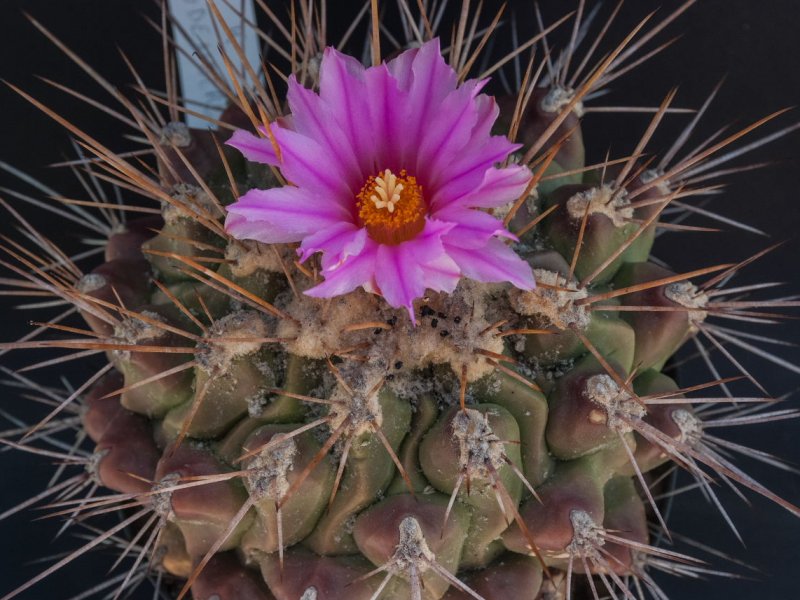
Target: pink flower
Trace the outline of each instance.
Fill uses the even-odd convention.
[[[324,281],[305,293],[318,297],[330,297],[350,292],[359,286],[382,295],[393,307],[406,307],[414,319],[412,302],[428,289],[451,293],[462,275],[482,282],[509,282],[523,290],[535,287],[531,268],[501,238],[515,239],[502,222],[484,210],[505,205],[523,193],[532,176],[524,166],[495,167],[518,147],[502,136],[489,134],[499,112],[493,98],[479,92],[486,82],[471,80],[458,86],[457,73],[443,61],[437,39],[383,64],[368,69],[352,58],[327,48],[321,65],[319,95],[290,80],[287,94],[291,116],[271,125],[265,138],[240,130],[227,142],[251,160],[276,166],[291,185],[264,190],[252,189],[229,207],[226,228],[234,237],[270,243],[299,242],[302,261],[319,251]]]

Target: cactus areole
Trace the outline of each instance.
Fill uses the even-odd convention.
[[[760,346],[767,338],[733,329],[736,320],[764,321],[797,301],[750,299],[772,284],[729,285],[730,277],[761,255],[676,273],[649,257],[657,228],[679,229],[710,180],[730,173],[738,139],[772,118],[701,144],[677,161],[710,100],[655,158],[644,158],[654,131],[672,116],[674,92],[654,108],[640,143],[623,157],[586,165],[581,123],[606,84],[640,60],[638,52],[692,1],[649,28],[646,21],[602,53],[588,34],[586,3],[504,57],[481,61],[500,25],[499,15],[483,34],[466,1],[451,40],[427,2],[400,1],[400,50],[383,61],[379,2],[369,2],[371,67],[331,47],[325,36],[323,3],[304,2],[285,26],[271,11],[291,69],[279,83],[256,67],[232,68],[231,57],[244,55],[212,0],[226,74],[194,48],[211,81],[230,82],[229,106],[210,130],[189,128],[177,119],[181,106],[168,72],[167,94],[132,100],[116,91],[114,113],[135,125],[146,152],[117,154],[21,91],[79,139],[89,199],[56,209],[102,235],[103,261],[98,265],[62,252],[11,207],[24,241],[4,244],[5,288],[44,297],[36,331],[2,349],[65,349],[71,353],[33,365],[47,369],[89,355],[101,362],[94,376],[60,390],[38,384],[28,373],[9,374],[47,409],[41,420],[0,437],[5,446],[61,460],[50,489],[2,517],[41,500],[76,528],[94,517],[117,511],[121,520],[93,528],[85,545],[7,595],[10,599],[94,548],[119,550],[121,575],[95,589],[122,595],[151,578],[163,594],[205,600],[567,600],[584,588],[593,597],[665,598],[653,573],[712,574],[701,559],[662,546],[667,525],[656,497],[657,483],[672,466],[685,470],[732,527],[712,484],[719,480],[800,512],[734,465],[732,454],[748,450],[724,439],[718,428],[794,417],[792,409],[770,409],[768,392],[735,356],[742,350],[798,371]],[[668,360],[688,341],[709,367],[710,379],[682,388],[663,371]],[[756,391],[738,399],[714,365],[727,360]],[[491,79],[510,62],[519,73],[513,94],[490,96]],[[562,51],[546,40],[569,21]],[[521,52],[540,46],[545,53],[521,61]],[[165,32],[166,65],[176,50]],[[107,200],[106,186],[120,193],[119,205]]]

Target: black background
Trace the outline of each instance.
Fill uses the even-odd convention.
[[[683,34],[682,40],[614,85],[607,104],[657,105],[673,85],[681,86],[676,104],[696,108],[720,77],[727,74],[726,84],[699,130],[697,141],[726,124],[743,126],[772,111],[796,104],[800,98],[800,12],[794,0],[702,0],[658,39]],[[45,86],[35,75],[47,76],[106,102],[107,96],[25,21],[23,9],[43,22],[114,84],[122,87],[132,81],[117,50],[124,49],[150,85],[161,87],[160,39],[141,16],[158,14],[151,2],[128,0],[2,0],[0,22],[0,77],[26,89],[116,149],[128,147],[120,138],[122,130],[112,119]],[[799,291],[797,272],[798,244],[796,233],[800,224],[798,201],[798,132],[757,151],[757,159],[776,163],[768,169],[729,177],[729,190],[711,205],[726,215],[771,233],[772,240],[741,232],[670,234],[660,238],[655,253],[681,271],[745,257],[779,239],[788,243],[748,269],[740,282],[789,281],[791,292]],[[751,493],[749,507],[724,489],[719,493],[748,545],[743,549],[718,515],[696,492],[679,497],[670,518],[673,529],[747,561],[763,572],[742,580],[682,581],[659,577],[670,598],[796,599],[800,520]],[[9,90],[0,87],[0,159],[31,173],[66,195],[81,193],[68,173],[44,166],[70,154],[69,141],[63,130]],[[43,568],[32,560],[74,547],[75,539],[52,540],[57,525],[46,521],[30,522],[34,514],[29,512],[0,523],[0,592],[8,591]],[[609,146],[616,156],[631,151],[649,118],[641,115],[591,115],[583,128],[592,159],[601,160]],[[39,491],[52,471],[46,460],[2,452],[0,462],[0,511]],[[102,561],[81,560],[27,593],[23,598],[69,598],[107,576]],[[798,424],[791,421],[730,431],[727,437],[799,462]],[[757,372],[773,396],[797,389],[799,377],[762,360],[745,356],[742,361]],[[800,477],[742,461],[745,468],[785,498],[800,504]],[[640,0],[624,8],[608,42],[620,40],[643,15],[661,5],[661,15],[678,6],[679,2]],[[28,316],[13,310],[12,303],[3,299],[1,340],[14,340],[26,331]],[[75,250],[79,244],[70,224],[39,214],[37,222],[42,231]],[[353,3],[329,1],[333,32],[343,31],[357,9]],[[664,148],[687,117],[668,118],[651,149]],[[542,0],[547,21],[575,7],[572,1]],[[1,388],[2,406],[22,416],[30,409],[11,392]],[[63,373],[74,383],[91,373],[86,366],[70,363]],[[775,328],[785,340],[800,340],[800,329],[795,321]],[[522,22],[530,21],[531,2],[514,2]],[[11,367],[31,362],[31,356],[3,356],[3,363]],[[0,171],[0,185],[21,190],[24,186]],[[800,119],[800,111],[782,117],[771,131]],[[687,382],[700,382],[708,376],[690,369],[683,372]],[[780,349],[784,357],[800,364],[800,353],[794,348]],[[47,369],[38,377],[51,382],[61,373]],[[11,232],[11,223],[0,222],[3,235]],[[500,2],[489,1],[486,9],[496,10]]]

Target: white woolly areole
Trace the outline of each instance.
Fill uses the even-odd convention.
[[[550,113],[558,113],[574,99],[576,92],[572,89],[556,85],[552,87],[544,97],[540,100],[540,107],[542,111]],[[573,111],[578,118],[582,117],[585,111],[583,103],[579,101],[573,106]]]
[[[245,484],[249,492],[259,500],[268,499],[278,501],[284,497],[290,488],[288,474],[294,467],[294,460],[298,451],[297,445],[294,438],[286,437],[282,434],[275,434],[270,442],[270,447],[263,449],[250,460],[247,465],[248,472],[245,479]]]
[[[165,146],[174,146],[180,148],[188,147],[192,141],[191,132],[188,126],[182,122],[173,121],[166,124],[160,132],[159,143]]]
[[[299,600],[317,600],[318,596],[318,593],[315,587],[311,586],[305,590]]]
[[[345,330],[362,314],[365,321],[377,312],[376,299],[365,292],[356,291],[329,299],[316,299],[303,294],[293,297],[285,308],[286,312],[290,314],[296,322],[284,319],[279,322],[277,333],[279,337],[293,339],[285,344],[287,351],[295,355],[307,358],[322,359],[337,353],[346,346]]]
[[[529,291],[514,289],[508,291],[509,299],[514,310],[519,314],[537,318],[543,325],[556,327],[563,330],[571,326],[576,326],[582,330],[588,326],[590,319],[590,315],[584,306],[575,304],[575,300],[580,300],[588,297],[588,291],[584,289],[570,290],[570,283],[564,276],[552,271],[541,269],[534,269],[534,275],[539,285],[536,289]]]
[[[497,471],[504,464],[503,455],[504,450],[502,441],[493,432],[488,421],[488,414],[468,408],[457,412],[452,421],[452,437],[459,445],[459,470],[467,473],[471,479],[491,479],[491,470]]]
[[[423,573],[428,570],[429,566],[435,562],[435,555],[430,549],[425,539],[420,525],[416,518],[407,515],[401,522],[399,526],[399,541],[394,554],[386,570],[395,575],[409,575],[414,568],[419,573]]]
[[[198,366],[207,372],[225,373],[230,367],[232,362],[237,358],[258,352],[264,342],[254,339],[267,337],[267,326],[261,315],[254,311],[237,311],[219,319],[210,327],[206,336],[197,346],[195,354]]]
[[[214,202],[202,188],[194,185],[183,183],[179,183],[172,188],[171,196],[175,201],[174,203],[162,202],[162,216],[167,224],[175,223],[179,219],[191,219],[196,220],[197,214],[214,214],[219,210]]]
[[[689,411],[685,409],[676,409],[671,413],[671,417],[680,430],[680,441],[685,443],[691,446],[695,446],[702,439],[703,433],[703,428],[702,421]]]
[[[166,335],[166,330],[148,322],[133,317],[131,318],[125,318],[115,325],[113,339],[122,344],[131,345],[135,345],[148,340],[156,340]],[[144,310],[139,313],[150,320],[166,324],[166,319],[159,314],[149,310]],[[124,360],[130,359],[130,350],[113,350],[114,355]]]
[[[124,319],[117,324],[114,329],[114,338],[122,342],[130,344],[135,344],[147,340],[159,338],[165,334],[165,330],[151,323],[133,317]],[[140,314],[150,320],[166,324],[166,319],[156,312],[148,310],[143,310]]]
[[[568,199],[566,205],[569,216],[572,220],[581,221],[586,213],[588,205],[589,215],[600,214],[604,215],[611,220],[614,226],[618,228],[628,224],[627,220],[633,218],[634,212],[625,190],[618,190],[609,185],[602,185],[576,194]]]
[[[682,281],[668,284],[664,290],[664,295],[670,300],[687,308],[696,309],[687,311],[687,315],[692,331],[698,330],[698,325],[705,321],[708,315],[706,308],[709,301],[708,295],[691,282],[687,281]]]
[[[632,429],[629,421],[643,418],[646,414],[646,408],[638,402],[624,390],[607,374],[600,374],[590,377],[586,382],[586,386],[583,393],[585,397],[600,407],[603,411],[592,411],[588,417],[591,422],[597,424],[604,424],[611,429],[623,434],[629,433]]]
[[[265,244],[251,240],[234,240],[227,247],[225,251],[225,257],[234,276],[239,278],[248,276],[259,270],[282,273],[284,272],[282,261],[289,266],[295,258],[287,252],[282,253],[278,246]]]
[[[663,171],[654,169],[645,170],[640,177],[641,182],[645,184],[649,183],[654,180],[659,178],[664,175]],[[669,196],[672,192],[668,180],[662,180],[654,186],[661,196]]]
[[[100,476],[100,463],[105,456],[109,453],[109,449],[103,449],[92,453],[85,465],[85,470],[92,480],[95,483],[102,487],[104,485]]]
[[[107,277],[98,273],[91,273],[86,275],[85,275],[77,282],[76,289],[79,292],[85,294],[95,291],[107,285],[109,281]]]
[[[589,514],[582,510],[574,510],[570,512],[570,519],[573,529],[573,538],[567,548],[571,554],[588,558],[600,555],[599,548],[605,544],[603,536],[604,531],[602,527],[598,526]]]
[[[375,428],[381,428],[383,421],[382,410],[378,398],[378,382],[364,380],[352,388],[352,394],[340,385],[336,387],[330,399],[332,403],[330,410],[331,421],[329,425],[332,431],[337,429],[348,419],[347,432],[350,436],[355,437],[367,432],[374,433]]]
[[[159,481],[153,484],[149,498],[149,504],[154,513],[160,516],[163,521],[171,520],[174,516],[174,514],[171,502],[172,496],[172,488],[179,483],[180,477],[179,473],[170,473],[165,476]]]
[[[544,578],[538,596],[537,595],[538,600],[566,600],[566,573],[559,571],[553,571],[551,578]]]
[[[439,364],[448,364],[457,375],[466,367],[468,381],[474,381],[492,372],[494,368],[478,350],[502,355],[504,348],[503,340],[490,325],[514,315],[504,302],[498,303],[501,288],[496,285],[463,280],[452,294],[434,294],[420,302],[418,325],[412,325],[404,311],[392,308],[377,296],[358,290],[342,296],[321,300],[302,295],[291,297],[284,310],[297,321],[282,320],[278,325],[277,336],[294,340],[286,343],[286,350],[298,356],[320,359],[339,354],[346,348],[356,348],[367,364],[386,367],[399,362],[407,369],[416,369]]]

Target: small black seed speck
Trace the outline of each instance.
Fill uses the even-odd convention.
[[[434,318],[431,322],[431,327],[436,328],[438,325],[438,319]]]
[[[394,374],[387,374],[385,378],[386,381],[390,381],[394,380],[395,377]]]
[[[436,313],[428,306],[423,306],[420,311],[422,317],[426,317],[434,315]]]
[[[402,368],[403,367],[403,363],[402,361],[398,361],[394,364],[394,368],[398,370]]]
[[[397,316],[393,316],[386,321],[388,325],[393,326],[397,323]]]
[[[374,335],[380,334],[383,330],[382,328],[376,328],[373,333],[374,333]]]
[[[442,312],[438,312],[437,315],[439,318],[443,319],[447,319],[447,315],[446,314]]]
[[[454,321],[456,324],[460,324],[461,320],[461,318],[460,316],[456,316],[455,318],[454,316]]]
[[[440,336],[443,337],[443,338],[448,336],[450,331],[444,330],[440,332]]]

